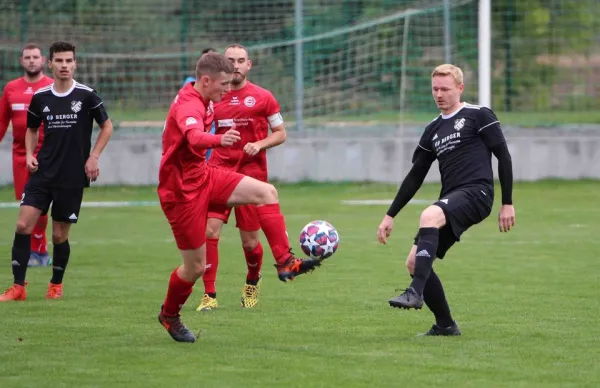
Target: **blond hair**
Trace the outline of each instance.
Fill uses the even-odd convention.
[[[463,83],[463,74],[462,70],[458,67],[451,64],[443,64],[436,67],[433,71],[431,75],[432,78],[436,76],[445,76],[450,75],[455,81],[456,85],[459,85]]]

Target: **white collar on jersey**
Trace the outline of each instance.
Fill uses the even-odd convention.
[[[73,82],[71,88],[65,92],[61,93],[57,92],[54,88],[54,82],[51,87],[51,91],[53,94],[54,95],[58,97],[64,97],[69,95],[75,88],[77,84],[77,83],[73,78]]]
[[[464,101],[459,108],[453,112],[447,115],[441,114],[442,119],[448,119],[453,117],[454,116],[467,105]]]

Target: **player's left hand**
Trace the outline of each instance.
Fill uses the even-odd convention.
[[[510,205],[502,205],[498,217],[498,223],[500,232],[508,232],[515,224],[515,210],[513,205]]]
[[[392,231],[394,222],[393,218],[387,215],[385,215],[378,229],[377,236],[378,234],[378,239],[381,244],[387,244],[387,239],[390,235]]]
[[[85,172],[87,176],[90,180],[91,182],[95,182],[97,179],[99,175],[98,158],[92,155],[91,154],[85,165]]]
[[[254,156],[258,154],[261,150],[261,148],[256,144],[258,143],[248,143],[244,146],[243,150],[245,153],[251,156]]]

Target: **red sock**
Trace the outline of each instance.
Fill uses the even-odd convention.
[[[262,266],[263,250],[262,246],[259,241],[255,248],[251,251],[244,250],[248,271],[247,280],[254,281],[258,280],[260,272]]]
[[[205,272],[203,275],[204,288],[206,294],[216,294],[216,285],[215,287],[218,264],[219,264],[218,247],[219,239],[206,238],[206,267]]]
[[[193,290],[194,282],[189,282],[180,278],[178,274],[178,268],[176,268],[171,275],[165,302],[164,300],[163,314],[167,316],[177,316]]]
[[[48,216],[46,215],[40,217],[32,232],[31,237],[31,251],[43,254],[47,254],[47,246],[46,231],[48,220]]]
[[[268,204],[261,206],[257,206],[257,211],[261,228],[265,234],[276,262],[281,264],[285,262],[289,256],[290,247],[286,230],[285,222],[282,214],[281,213],[279,204]]]

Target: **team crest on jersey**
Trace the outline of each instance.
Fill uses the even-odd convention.
[[[256,103],[256,102],[255,98],[251,96],[247,96],[244,100],[244,104],[248,107],[253,107]]]
[[[456,119],[455,122],[454,128],[458,131],[460,131],[464,126],[465,122],[465,118],[459,118],[461,119]]]
[[[72,101],[71,103],[71,107],[72,111],[76,113],[80,111],[82,107],[82,102],[78,101]]]

